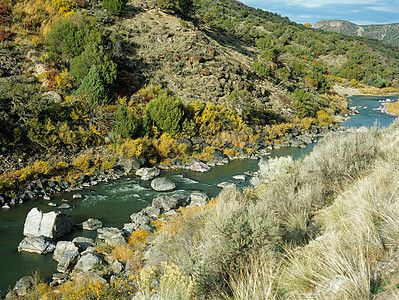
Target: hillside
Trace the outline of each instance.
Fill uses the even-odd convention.
[[[3,163],[0,169],[4,173],[0,181],[0,191],[14,189],[21,181],[55,173],[80,171],[72,160],[88,149],[108,152],[107,156],[132,156],[153,163],[199,155],[204,159],[216,149],[230,156],[249,155],[256,149],[282,142],[286,133],[291,130],[303,131],[314,125],[326,126],[334,122],[334,115],[346,113],[347,104],[344,98],[335,93],[334,86],[342,86],[383,93],[397,91],[399,76],[399,54],[396,48],[387,46],[377,41],[351,37],[310,29],[270,12],[252,8],[234,0],[152,0],[60,1],[52,0],[4,1],[0,2],[0,74],[0,140]],[[179,144],[182,138],[194,139],[199,136],[207,140],[212,148],[186,149]],[[36,161],[44,161],[47,166],[49,158],[58,162],[49,164],[55,168],[30,168]],[[216,135],[224,136],[217,142],[213,142]]]
[[[399,47],[399,23],[379,25],[357,25],[348,21],[334,20],[319,20],[314,26],[315,29],[320,29],[333,32],[354,36],[376,39],[381,41],[384,43],[393,45]]]

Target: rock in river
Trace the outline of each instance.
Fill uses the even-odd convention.
[[[53,252],[56,246],[53,240],[49,238],[42,236],[38,237],[25,237],[21,242],[18,247],[18,251],[21,252],[28,252],[42,254]]]
[[[75,245],[75,243],[68,241],[58,241],[53,255],[53,259],[59,262],[62,258],[65,252],[69,250],[73,250],[78,251],[79,248]]]
[[[186,196],[182,194],[176,194],[169,196],[167,195],[158,197],[154,199],[153,198],[152,205],[153,207],[162,209],[167,212],[168,211],[172,209],[176,209],[185,204],[186,200]]]
[[[76,264],[79,257],[79,252],[75,250],[67,250],[62,257],[57,266],[57,271],[62,273],[67,272],[67,271],[72,269]]]
[[[82,223],[82,228],[85,230],[95,230],[102,227],[103,225],[101,221],[97,219],[89,218],[89,219],[83,222]]]
[[[32,208],[26,217],[23,234],[29,237],[38,237],[42,236],[51,238],[55,239],[63,236],[71,231],[73,227],[74,222],[74,218],[70,215],[60,212],[52,212],[44,213],[37,208]]]
[[[192,171],[199,172],[206,172],[210,171],[211,168],[206,164],[202,162],[196,162],[190,166],[190,170]]]
[[[159,178],[157,178],[153,180],[152,179],[151,186],[153,190],[160,192],[171,191],[175,189],[176,188],[176,184],[171,180],[167,178],[163,177]]]
[[[122,245],[127,243],[123,235],[123,231],[118,229],[119,228],[111,227],[102,227],[97,230],[98,238],[99,239],[104,241],[106,245],[113,246]]]
[[[156,177],[160,174],[160,170],[156,167],[152,167],[154,168],[142,168],[136,171],[136,175],[141,177],[141,179],[145,181],[150,180],[151,180]]]

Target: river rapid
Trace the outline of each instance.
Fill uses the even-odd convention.
[[[91,218],[100,219],[105,227],[123,227],[123,223],[128,223],[130,215],[151,204],[152,199],[160,195],[151,189],[150,182],[143,182],[137,177],[125,177],[118,180],[105,183],[78,191],[82,195],[82,199],[72,199],[73,194],[78,192],[62,193],[50,196],[52,201],[58,205],[65,203],[61,200],[66,200],[74,207],[66,211],[73,216],[78,223]],[[52,258],[52,254],[44,255],[17,252],[17,246],[23,238],[23,228],[26,215],[32,207],[37,207],[46,212],[59,209],[48,206],[48,200],[30,200],[22,205],[13,206],[10,210],[0,210],[0,295],[6,293],[9,288],[14,286],[15,282],[23,276],[31,275],[34,271],[39,270],[41,276],[46,278],[56,271],[56,263]],[[198,173],[186,170],[170,170],[162,171],[163,175],[173,180],[176,184],[176,191],[184,193],[188,195],[194,191],[200,191],[205,193],[210,197],[216,196],[222,190],[216,186],[222,182],[234,182],[240,189],[250,185],[248,175],[246,181],[238,181],[231,178],[235,175],[240,175],[246,172],[256,172],[258,168],[258,160],[235,160],[224,166],[217,166],[207,173]],[[394,101],[398,101],[399,97],[350,97],[352,102],[349,106],[354,106],[360,113],[345,121],[341,126],[353,127],[370,126],[387,127],[397,118],[380,112],[377,108],[381,106],[380,101],[389,98]],[[304,156],[312,150],[315,144],[311,144],[306,148],[282,148],[274,151],[267,157],[291,156],[295,159]],[[96,232],[76,230],[71,234],[66,236],[61,240],[70,240],[74,237],[81,236],[95,238]]]

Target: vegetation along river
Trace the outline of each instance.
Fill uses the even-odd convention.
[[[83,198],[72,200],[74,192],[57,194],[52,196],[52,201],[58,205],[66,198],[75,207],[67,212],[74,216],[77,222],[85,221],[89,218],[96,218],[101,220],[105,226],[123,227],[123,223],[129,223],[129,215],[151,204],[152,199],[159,194],[152,190],[149,182],[143,182],[135,177],[125,177],[116,181],[106,183],[79,191]],[[38,207],[45,212],[55,209],[48,206],[48,202],[43,200],[33,200],[22,205],[16,206],[9,210],[0,210],[0,289],[2,295],[21,277],[32,274],[35,270],[40,270],[40,274],[45,277],[51,275],[56,269],[56,263],[52,258],[52,254],[42,255],[27,253],[18,253],[16,249],[19,243],[23,238],[23,227],[25,218],[31,207]],[[214,167],[209,173],[197,173],[185,170],[169,171],[163,171],[164,176],[171,178],[175,182],[179,191],[188,194],[195,190],[203,191],[211,197],[215,196],[222,190],[215,185],[225,181],[234,182],[241,188],[249,185],[249,179],[243,182],[235,181],[231,176],[257,171],[259,162],[255,160],[236,160],[227,165]],[[376,110],[382,104],[378,101],[389,98],[396,101],[399,97],[352,97],[350,106],[355,106],[359,114],[345,121],[342,126],[352,127],[371,126],[375,125],[386,128],[396,118]],[[313,148],[314,144],[305,149],[297,148],[284,148],[273,151],[270,157],[285,156],[290,155],[296,158],[308,154]],[[77,236],[95,237],[95,232],[77,230],[62,240],[69,240]]]

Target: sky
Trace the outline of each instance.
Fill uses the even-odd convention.
[[[288,17],[291,20],[301,24],[310,23],[313,25],[320,20],[331,20],[336,19],[349,21],[359,25],[399,23],[399,0],[389,0],[385,1],[381,0],[295,0],[240,0],[240,2],[252,7],[259,8]]]

